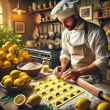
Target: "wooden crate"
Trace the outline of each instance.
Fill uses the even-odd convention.
[[[103,2],[101,9],[102,7],[102,15],[103,17],[108,16],[110,16],[110,1],[107,1]]]

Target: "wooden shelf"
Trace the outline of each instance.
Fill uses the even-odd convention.
[[[41,23],[53,22],[58,21],[60,20],[55,19],[57,20],[53,20],[43,21]]]
[[[38,12],[49,11],[53,9],[55,7],[49,7],[47,8],[38,10],[32,11],[27,12],[32,15],[33,17],[36,12]]]
[[[100,27],[104,27],[102,25],[102,20],[108,18],[110,18],[110,16],[106,16],[102,17],[94,18],[98,20]]]

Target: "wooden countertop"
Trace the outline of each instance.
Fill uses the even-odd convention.
[[[94,105],[99,103],[105,101],[105,100],[100,99],[95,96],[87,91],[83,88],[82,88],[79,86],[74,83],[76,82],[71,81],[67,82],[70,83],[70,84],[75,86],[80,89],[84,90],[85,92],[81,94],[75,98],[69,101],[60,107],[58,108],[53,107],[53,110],[67,110],[67,108],[71,105],[74,107],[77,100],[78,99],[82,97],[85,97],[89,99],[90,101],[91,99],[91,105],[90,109],[91,108],[90,110],[92,109]],[[14,101],[12,101],[4,105],[2,104],[5,102],[0,102],[0,106],[1,106],[0,110],[1,110],[1,108],[4,110],[35,110],[37,109],[37,105],[36,107],[32,107],[25,103],[25,105],[21,107],[16,106],[13,102]],[[1,86],[0,88],[0,98],[1,98],[6,95],[9,95],[16,94],[14,95],[23,94],[26,96],[26,99],[33,94],[36,94],[27,88],[25,90],[17,92],[9,92],[3,88]],[[106,84],[99,83],[95,83],[91,82],[91,84],[103,91],[103,93],[109,96],[110,96],[110,91],[109,93],[110,89],[110,86],[104,85]],[[41,106],[43,103],[48,104],[50,103],[46,102],[43,98],[40,104]],[[44,79],[50,77],[54,77],[55,79],[55,76],[54,75],[50,75],[48,76],[42,79]],[[41,78],[40,80],[42,80]]]

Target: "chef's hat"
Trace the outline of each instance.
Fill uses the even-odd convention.
[[[78,10],[76,6],[74,6],[76,2],[80,1],[78,0],[63,0],[59,2],[53,9],[51,13],[51,17],[54,19],[58,18],[59,20],[62,19],[66,18],[74,14],[75,11],[79,11]]]

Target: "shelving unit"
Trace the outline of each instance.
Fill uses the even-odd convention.
[[[36,12],[41,12],[50,11],[55,7],[49,7],[47,8],[38,10],[32,11],[27,12],[32,15],[34,18],[34,16]],[[57,20],[51,20],[43,21],[40,23],[45,23],[54,22],[58,22],[60,20],[55,19]]]
[[[102,17],[94,18],[98,20],[100,27],[102,27],[102,20],[105,19],[110,18],[110,16],[106,16]]]

